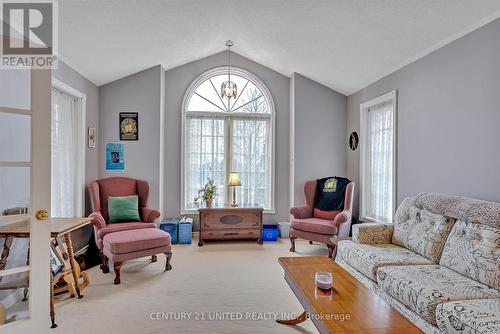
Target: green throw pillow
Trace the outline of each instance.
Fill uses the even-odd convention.
[[[140,218],[138,208],[138,195],[131,195],[133,196],[115,197],[108,197],[108,213],[109,219],[108,223],[115,223],[125,221],[140,221]]]

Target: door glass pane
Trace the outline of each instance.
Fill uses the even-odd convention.
[[[29,271],[19,273],[13,274],[0,277],[0,300],[4,301],[4,304],[0,305],[5,311],[5,323],[9,323],[29,318]]]
[[[30,161],[31,131],[31,116],[27,115],[4,113],[0,112],[0,161],[20,161],[25,162]]]
[[[13,70],[0,69],[0,107],[20,109],[27,110],[31,110],[31,72],[29,69],[23,70],[19,69]]]
[[[30,167],[0,167],[0,215],[7,214],[11,210],[17,208],[25,208],[29,207],[30,201]]]

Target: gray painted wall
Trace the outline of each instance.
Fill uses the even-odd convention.
[[[99,177],[126,176],[147,180],[150,186],[150,194],[149,205],[159,209],[160,159],[160,146],[161,92],[161,77],[163,73],[162,67],[158,65],[99,87],[99,130],[98,134],[99,156]],[[125,172],[105,171],[105,143],[110,142],[119,142],[119,112],[139,112],[139,141],[124,141],[125,147]]]
[[[355,130],[359,132],[359,104],[396,89],[399,91],[398,130],[398,204],[406,197],[425,191],[449,193],[500,202],[500,158],[498,147],[500,140],[500,112],[499,105],[500,83],[500,18],[459,39],[386,77],[348,97],[348,133]],[[348,149],[348,177],[357,181],[359,177],[359,149],[354,152]],[[358,197],[356,192],[355,206],[357,216]]]
[[[223,52],[175,68],[165,72],[165,173],[165,216],[175,217],[179,215],[181,207],[181,111],[183,98],[191,82],[204,72],[215,67],[227,65],[227,53]],[[276,190],[275,201],[276,213],[264,215],[264,221],[287,221],[289,206],[289,143],[289,78],[239,55],[233,53],[231,59],[231,65],[245,69],[260,78],[269,89],[274,100],[276,115],[275,163],[276,177],[275,184]]]
[[[293,191],[294,195],[293,204],[304,204],[303,186],[306,181],[331,176],[346,176],[347,161],[346,145],[347,97],[304,76],[294,73],[291,79],[293,83],[292,93],[293,105],[291,112],[294,117],[294,142]]]
[[[99,91],[98,87],[62,61],[58,61],[58,68],[52,71],[53,77],[86,95],[86,130],[89,127],[99,128]],[[87,144],[85,155],[85,179],[87,184],[92,181],[98,179],[99,175],[99,149],[96,143],[96,148],[89,148]],[[77,251],[86,246],[92,235],[93,228],[90,225],[72,232],[72,237],[75,249]],[[91,213],[90,197],[86,191],[85,207],[85,211],[87,215]],[[99,141],[99,131],[97,131],[97,138]]]

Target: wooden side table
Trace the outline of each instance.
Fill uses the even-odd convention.
[[[262,220],[263,208],[252,206],[240,206],[238,207],[224,206],[208,208],[199,208],[199,213],[200,229],[198,246],[203,246],[205,240],[250,240],[255,239],[262,245]]]
[[[80,288],[78,284],[78,275],[75,263],[73,246],[71,236],[71,232],[91,223],[92,218],[86,217],[81,218],[55,218],[51,219],[51,228],[50,226],[51,238],[57,239],[62,236],[66,245],[72,274],[75,284],[75,289],[79,299],[83,297],[80,292]],[[0,270],[5,269],[13,238],[30,238],[30,221],[24,221],[16,224],[7,225],[0,227],[0,237],[4,237],[5,241],[0,261]],[[58,327],[55,323],[55,316],[53,294],[53,281],[51,283],[50,314],[53,328]],[[60,276],[58,275],[56,282]]]

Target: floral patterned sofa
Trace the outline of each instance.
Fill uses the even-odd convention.
[[[500,204],[472,199],[432,193],[423,193],[403,201],[396,212],[394,224],[372,224],[368,223],[353,225],[352,240],[339,240],[336,262],[398,310],[426,333],[500,333]]]

